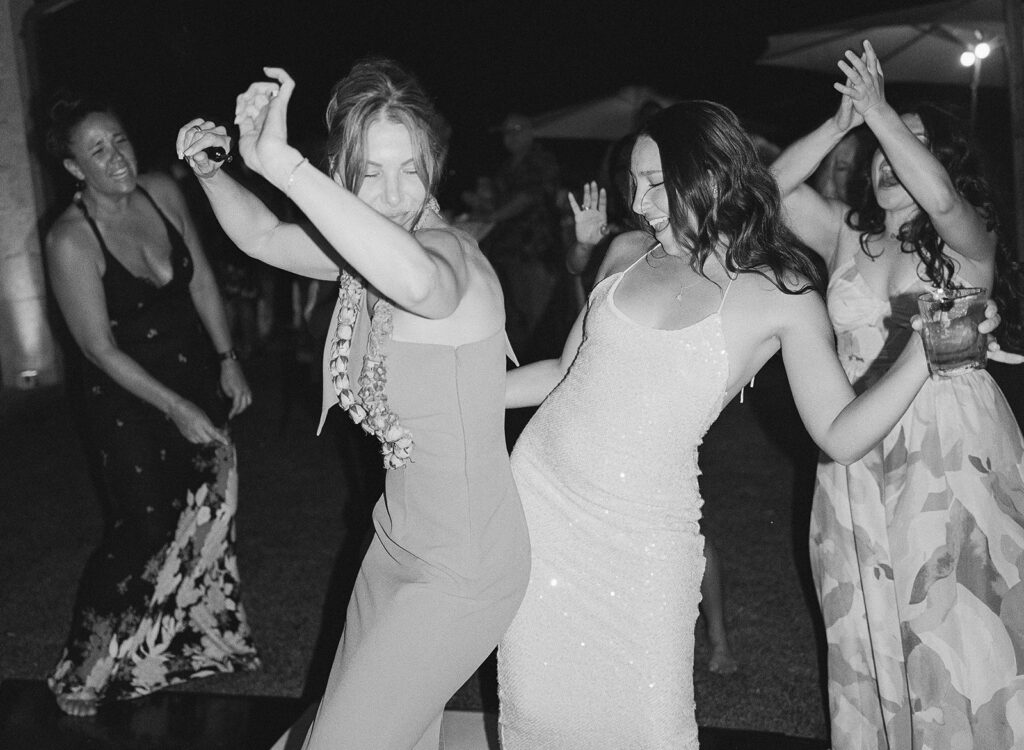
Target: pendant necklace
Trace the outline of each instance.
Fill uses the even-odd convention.
[[[699,278],[692,281],[688,284],[681,284],[675,297],[676,300],[681,302],[684,299],[683,292],[688,289],[696,286],[700,283],[701,279]]]

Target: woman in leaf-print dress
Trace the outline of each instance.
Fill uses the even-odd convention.
[[[103,538],[83,571],[66,646],[48,681],[61,709],[74,716],[94,714],[102,702],[137,697],[173,683],[217,673],[256,668],[259,664],[239,597],[239,578],[233,546],[237,485],[235,450],[225,429],[226,419],[248,407],[252,396],[233,350],[219,294],[180,193],[169,176],[140,175],[132,146],[119,119],[103,102],[67,98],[54,104],[48,146],[80,186],[73,202],[56,221],[46,240],[47,265],[57,301],[82,354],[81,403],[89,449],[99,477],[105,518]]]
[[[837,750],[983,748],[994,750],[1024,747],[1024,440],[1001,392],[987,372],[980,370],[959,377],[930,379],[897,426],[871,454],[847,467],[825,461],[819,465],[812,511],[810,547],[813,571],[827,631],[832,746]],[[868,42],[861,57],[849,52],[840,67],[849,80],[835,86],[844,96],[836,115],[785,151],[773,165],[792,228],[829,266],[828,309],[837,333],[840,358],[855,389],[861,392],[885,373],[906,339],[918,295],[941,282],[991,289],[1006,315],[1004,330],[1013,333],[1014,306],[1003,294],[1006,279],[1000,275],[1006,258],[987,188],[973,172],[967,144],[952,118],[934,107],[922,106],[901,116],[884,100],[880,67]],[[855,208],[825,198],[802,183],[846,132],[864,122],[877,139],[863,199]]]

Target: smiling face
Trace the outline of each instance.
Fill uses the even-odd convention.
[[[894,172],[883,151],[879,148],[874,153],[871,164],[871,178],[872,186],[877,202],[882,209],[888,211],[898,211],[914,205],[914,200],[905,189]],[[901,118],[907,127],[925,146],[929,146],[929,138],[920,117],[915,114],[905,114]]]
[[[643,217],[653,230],[655,235],[664,245],[672,239],[668,194],[665,186],[659,147],[651,137],[641,136],[637,140],[632,153],[630,171],[633,190],[631,209],[638,215]]]
[[[64,159],[64,166],[75,178],[86,183],[87,187],[101,193],[117,195],[130,193],[135,189],[138,173],[138,164],[134,150],[119,120],[112,114],[105,112],[93,112],[85,117],[71,132],[68,146],[71,156]]]
[[[408,128],[403,124],[384,119],[378,119],[370,125],[367,131],[365,148],[366,162],[364,173],[357,194],[362,201],[397,224],[410,229],[421,212],[427,196],[427,191],[417,167],[417,152]]]

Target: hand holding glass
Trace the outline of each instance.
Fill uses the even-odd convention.
[[[987,354],[987,336],[978,331],[978,326],[985,318],[987,291],[981,288],[935,290],[918,296],[918,305],[923,324],[922,335],[930,372],[935,377],[950,377],[975,369],[984,368]]]

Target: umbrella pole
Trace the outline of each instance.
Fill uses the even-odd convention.
[[[981,71],[982,59],[979,57],[975,59],[970,86],[970,111],[969,130],[972,140],[976,134],[978,92]]]
[[[1014,200],[1012,205],[1015,219],[1016,235],[1016,259],[1024,263],[1024,41],[1024,22],[1020,0],[1004,0],[1004,17],[1006,28],[1006,57],[1011,115],[1011,130],[1013,163]]]

